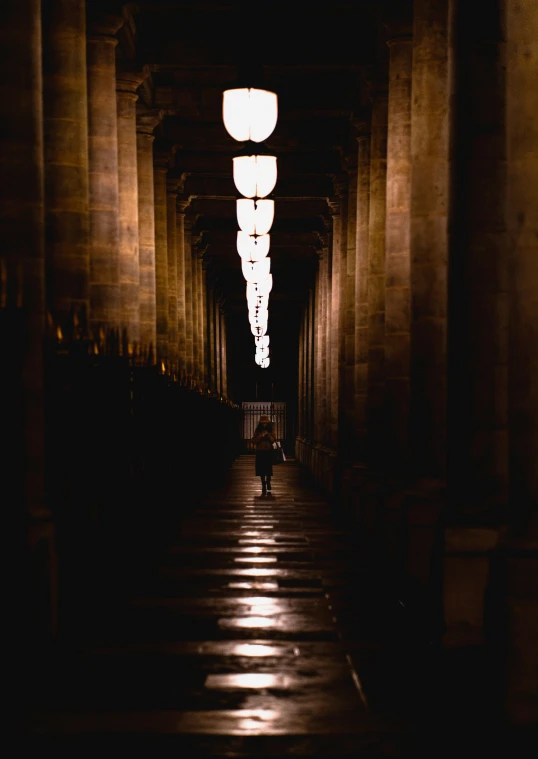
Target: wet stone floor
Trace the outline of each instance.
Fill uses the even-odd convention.
[[[272,494],[263,497],[251,456],[242,456],[235,462],[224,484],[210,492],[203,502],[182,521],[158,567],[144,579],[133,598],[107,621],[103,634],[70,662],[50,693],[32,708],[30,734],[41,743],[59,741],[77,746],[97,740],[117,746],[130,739],[137,747],[169,739],[179,757],[266,757],[388,757],[409,755],[409,726],[388,708],[373,707],[361,675],[361,661],[366,672],[370,645],[366,628],[361,640],[348,631],[345,610],[350,604],[350,542],[333,518],[330,507],[292,459],[275,469]]]

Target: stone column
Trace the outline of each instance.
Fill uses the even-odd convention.
[[[321,441],[324,445],[328,445],[329,438],[328,410],[330,401],[329,394],[329,380],[328,343],[327,338],[329,330],[330,321],[329,312],[329,294],[330,290],[329,269],[329,249],[327,244],[327,240],[323,240],[322,255],[320,263],[321,298],[321,320],[319,326],[319,342],[321,361]]]
[[[203,317],[203,296],[202,273],[202,260],[199,253],[196,260],[197,295],[198,334],[199,346],[199,382],[203,384],[204,378],[204,363],[205,359],[204,352]]]
[[[45,0],[42,4],[43,44],[43,119],[45,166],[45,242],[47,266],[47,307],[55,324],[60,326],[65,337],[70,337],[74,314],[84,330],[87,326],[90,285],[89,232],[88,120],[86,50],[86,4],[80,0]]]
[[[215,332],[216,346],[216,389],[218,393],[222,395],[222,342],[223,338],[221,330],[221,315],[220,304],[217,298],[215,309],[215,326],[216,334]]]
[[[331,260],[330,325],[330,335],[328,343],[329,347],[330,360],[330,445],[336,449],[338,444],[339,398],[340,385],[339,368],[339,324],[340,302],[340,271],[341,249],[340,241],[341,237],[340,204],[338,200],[334,200],[329,203],[332,215]]]
[[[199,357],[199,377],[200,383],[205,382],[205,339],[204,326],[205,322],[204,311],[204,288],[203,265],[202,259],[199,255],[197,262],[198,300]]]
[[[186,324],[186,357],[187,375],[191,380],[194,375],[194,339],[193,298],[192,257],[191,247],[192,233],[192,222],[190,218],[185,217],[184,222],[184,250],[185,272],[185,302]]]
[[[349,410],[346,406],[346,388],[345,384],[346,372],[346,359],[345,354],[346,338],[345,333],[347,310],[346,296],[347,292],[347,258],[348,192],[348,175],[343,173],[335,181],[335,191],[338,201],[339,212],[338,217],[338,253],[337,318],[338,362],[337,366],[338,380],[338,399],[337,434],[339,455],[341,459],[347,456],[349,424]]]
[[[411,194],[411,87],[413,50],[410,29],[408,34],[391,38],[388,42],[390,52],[386,181],[385,298],[385,329],[384,352],[385,380],[385,419],[384,442],[387,470],[397,475],[407,473],[409,462],[409,384],[410,362],[410,216]]]
[[[215,352],[216,348],[215,339],[215,293],[212,285],[210,286],[208,292],[208,370],[209,376],[208,380],[210,389],[215,391],[216,385],[216,357]]]
[[[88,29],[89,35],[87,41],[88,102],[89,191],[90,229],[90,324],[93,332],[96,336],[100,328],[120,329],[119,226],[118,141],[116,90],[115,49],[118,41],[115,34],[123,22],[120,18],[110,17],[105,21],[91,23]]]
[[[207,281],[207,271],[204,265],[202,267],[202,311],[203,319],[202,323],[203,339],[204,361],[204,383],[209,386],[210,382],[210,356],[209,345],[208,322],[208,304]]]
[[[507,218],[509,261],[509,380],[508,385],[510,440],[509,446],[511,523],[506,549],[506,574],[504,586],[507,592],[506,613],[508,647],[505,708],[510,724],[520,728],[520,734],[532,733],[538,723],[538,575],[537,546],[538,542],[538,357],[536,348],[538,335],[538,195],[536,179],[538,175],[538,92],[536,86],[536,71],[538,56],[538,8],[531,0],[506,3],[507,41],[507,108]]]
[[[117,76],[118,171],[119,199],[119,265],[120,287],[120,329],[130,343],[140,343],[140,281],[139,248],[138,191],[136,116],[137,89],[143,80],[143,73],[122,70]]]
[[[138,192],[140,292],[140,342],[144,349],[152,348],[155,357],[157,338],[156,315],[155,243],[154,194],[153,165],[153,146],[154,136],[153,131],[159,119],[154,116],[145,115],[137,117],[137,158]]]
[[[183,379],[186,374],[187,359],[186,352],[186,318],[185,295],[185,230],[184,226],[185,212],[187,202],[183,200],[178,200],[176,204],[177,267],[177,300],[178,322],[178,366],[179,374]]]
[[[168,263],[168,310],[169,340],[168,353],[171,370],[174,374],[178,374],[178,285],[177,218],[176,204],[177,200],[177,180],[169,180],[167,187],[167,241]]]
[[[43,125],[41,59],[41,22],[40,3],[36,0],[7,0],[3,7],[2,22],[0,26],[0,60],[3,73],[0,95],[1,127],[0,142],[0,312],[15,317],[5,330],[5,351],[12,347],[12,355],[3,355],[2,387],[13,394],[4,398],[1,411],[2,433],[6,442],[3,464],[3,492],[16,522],[23,524],[28,513],[38,518],[44,514],[44,454],[43,357],[45,317],[44,258]]]
[[[318,259],[315,278],[314,331],[314,427],[313,440],[315,444],[321,443],[321,426],[322,422],[321,415],[322,396],[321,351],[321,342],[320,337],[322,329],[322,292],[321,269],[321,261]]]
[[[367,449],[368,372],[369,341],[368,336],[368,319],[369,223],[370,187],[370,123],[359,125],[362,129],[358,142],[357,200],[355,290],[355,352],[354,387],[354,414],[356,449],[358,459],[365,462]]]
[[[309,432],[310,412],[309,380],[310,378],[310,309],[311,291],[309,287],[307,291],[303,319],[303,344],[304,348],[303,353],[304,358],[303,375],[303,402],[304,406],[303,425],[303,435],[309,440],[310,436]]]
[[[536,349],[538,333],[538,193],[537,188],[538,166],[538,93],[535,76],[537,60],[538,12],[535,4],[529,0],[507,3],[507,158],[508,162],[507,217],[510,257],[509,261],[510,273],[509,327],[510,343],[509,376],[510,448],[510,489],[511,501],[520,512],[521,522],[532,525],[534,539],[538,538],[538,356]]]
[[[384,410],[385,369],[384,365],[385,345],[385,265],[386,197],[387,128],[388,94],[381,83],[377,81],[372,97],[371,141],[370,146],[370,187],[368,249],[368,405],[367,416],[369,461],[375,469],[383,466],[384,434],[385,417]]]
[[[446,467],[447,282],[449,189],[450,166],[449,136],[451,84],[449,62],[449,0],[414,0],[411,153],[412,157],[410,246],[411,252],[411,400],[411,452],[414,462],[413,467],[417,476],[444,479]]]
[[[191,256],[190,260],[191,276],[191,298],[192,320],[193,362],[193,373],[196,383],[200,382],[200,345],[199,322],[199,302],[198,279],[198,252],[195,245],[191,245]]]
[[[356,453],[355,428],[355,410],[354,406],[355,386],[355,345],[356,285],[356,255],[357,193],[357,156],[346,156],[346,169],[348,177],[348,191],[347,198],[348,202],[347,215],[345,301],[344,338],[345,347],[344,352],[344,380],[345,394],[343,403],[347,452],[346,457],[351,457]]]
[[[316,354],[315,349],[315,300],[316,296],[315,281],[314,276],[310,292],[309,307],[309,330],[308,334],[309,350],[308,396],[309,402],[309,439],[312,446],[315,440],[315,431],[314,426],[316,413],[315,412],[315,370],[314,372]]]
[[[169,327],[168,270],[167,233],[167,184],[168,156],[164,156],[158,153],[154,158],[154,201],[155,235],[155,262],[156,296],[157,353],[157,361],[168,363]]]
[[[304,336],[305,326],[305,310],[303,305],[299,327],[299,352],[298,375],[298,432],[300,437],[304,438],[305,434],[304,427],[305,403],[304,380],[305,370],[304,372],[305,354],[305,340]]]
[[[222,392],[225,397],[228,397],[227,365],[227,330],[226,317],[224,312],[222,312],[221,319],[221,337],[222,351],[221,355],[222,367]]]

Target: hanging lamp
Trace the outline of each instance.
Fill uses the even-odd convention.
[[[236,204],[237,218],[240,229],[250,235],[264,235],[270,231],[274,218],[274,201],[266,199],[255,200],[251,199],[237,199]]]
[[[241,258],[253,262],[258,261],[267,256],[270,248],[270,234],[261,235],[257,237],[250,235],[240,229],[237,234],[237,250]]]
[[[250,262],[242,259],[242,272],[245,279],[248,283],[261,283],[267,278],[270,272],[270,268],[271,258],[266,257],[256,262]]]
[[[264,89],[248,88],[239,88],[223,91],[222,113],[224,125],[229,135],[234,139],[241,142],[249,140],[258,143],[268,138],[274,130],[278,117],[278,99],[276,93]]]
[[[271,155],[265,155],[255,154],[253,155],[241,155],[233,158],[233,176],[235,185],[238,191],[246,198],[264,198],[271,193],[275,186],[277,179],[277,160],[275,156]]]

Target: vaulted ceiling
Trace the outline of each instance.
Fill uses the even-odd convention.
[[[321,5],[304,2],[259,4],[240,2],[198,2],[179,0],[172,2],[144,2],[121,4],[127,20],[119,34],[118,66],[144,68],[150,73],[139,90],[138,110],[157,111],[164,115],[156,130],[155,151],[170,156],[169,177],[177,178],[181,197],[188,201],[193,221],[193,240],[205,262],[208,274],[231,315],[241,313],[248,329],[244,281],[236,248],[237,223],[235,201],[238,196],[232,177],[232,158],[240,145],[227,134],[222,121],[222,92],[236,85],[239,71],[253,62],[262,68],[265,87],[276,92],[280,101],[277,127],[266,142],[278,159],[278,181],[274,191],[275,219],[271,232],[271,266],[274,282],[270,300],[270,316],[285,321],[295,314],[316,268],[318,256],[330,230],[329,200],[335,195],[334,182],[357,153],[356,124],[368,107],[368,79],[375,64],[386,55],[380,3],[373,0],[334,1]]]
[[[275,191],[275,219],[271,232],[271,264],[275,279],[271,303],[296,298],[326,235],[329,221],[328,199],[334,194],[333,179],[343,170],[345,157],[356,154],[354,122],[366,104],[365,71],[377,58],[381,47],[378,3],[359,0],[321,5],[306,3],[273,3],[262,5],[240,2],[140,2],[127,5],[130,18],[120,34],[119,59],[151,71],[140,91],[139,109],[157,109],[166,114],[156,131],[155,150],[171,154],[169,176],[175,177],[193,215],[193,238],[229,307],[244,308],[244,283],[235,244],[237,228],[235,200],[238,196],[232,177],[232,157],[240,145],[229,136],[222,123],[222,92],[236,84],[239,67],[248,64],[250,55],[258,55],[256,63],[263,65],[264,84],[279,95],[279,120],[266,144],[278,158],[278,179]]]

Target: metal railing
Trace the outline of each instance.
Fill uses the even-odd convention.
[[[241,404],[242,418],[242,434],[245,450],[254,452],[254,446],[251,440],[253,436],[261,415],[265,414],[269,416],[273,424],[273,430],[277,440],[282,441],[286,439],[286,402],[256,402],[244,402]]]

